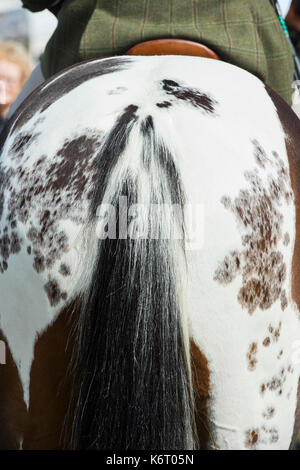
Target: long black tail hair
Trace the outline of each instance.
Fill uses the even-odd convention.
[[[186,266],[183,239],[184,235],[184,222],[183,209],[185,199],[181,181],[172,153],[157,132],[152,116],[138,117],[138,106],[131,105],[122,112],[104,142],[97,158],[97,169],[98,173],[91,205],[91,225],[95,228],[99,207],[108,204],[116,209],[116,226],[121,229],[120,197],[126,197],[129,217],[128,222],[131,233],[121,237],[101,237],[97,241],[97,249],[79,321],[75,363],[75,415],[73,424],[72,445],[73,449],[195,449],[194,417],[187,329],[184,319],[184,287]],[[170,238],[170,228],[164,208],[171,205],[177,208],[175,216],[177,229],[183,236]],[[160,208],[160,217],[152,207]],[[146,228],[148,236],[139,236]],[[97,237],[94,228],[91,236]],[[137,210],[140,217],[135,217]]]

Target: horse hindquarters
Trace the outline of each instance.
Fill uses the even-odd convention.
[[[287,448],[291,439],[296,401],[297,370],[291,366],[292,344],[300,336],[296,285],[292,290],[297,273],[293,258],[295,231],[295,187],[292,180],[296,170],[289,164],[282,130],[275,110],[261,82],[244,71],[220,62],[184,57],[115,58],[78,65],[45,84],[23,107],[11,131],[1,158],[2,201],[3,205],[1,243],[1,298],[5,299],[1,312],[1,325],[14,352],[26,399],[30,403],[29,382],[31,358],[36,338],[56,319],[67,302],[81,295],[85,301],[79,321],[80,337],[76,344],[77,393],[73,398],[76,409],[73,442],[74,447],[158,448],[177,449],[193,447],[193,415],[189,390],[190,378],[185,315],[189,323],[192,346],[196,407],[200,409],[200,421],[215,448]],[[169,240],[164,206],[176,205],[176,231],[182,235],[182,205],[200,206],[200,225],[205,227],[201,244],[184,253],[182,240]],[[116,219],[117,231],[107,239],[99,240],[104,224]],[[127,202],[131,236],[124,232],[124,198]],[[143,234],[149,220],[155,236],[133,237],[135,232]],[[150,203],[162,206],[160,217],[150,211]],[[251,98],[245,107],[245,89]],[[7,259],[7,236],[11,252]],[[88,212],[92,218],[86,226]]]

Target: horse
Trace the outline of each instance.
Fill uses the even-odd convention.
[[[5,364],[0,364],[0,449],[118,449],[153,450],[228,449],[271,450],[292,448],[300,423],[299,391],[300,283],[300,125],[297,116],[277,94],[252,74],[222,61],[184,56],[133,57],[128,55],[84,62],[68,68],[41,85],[19,108],[2,136],[0,168],[0,314],[1,344],[5,346]]]

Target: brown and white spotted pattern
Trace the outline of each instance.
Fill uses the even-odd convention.
[[[185,57],[118,58],[82,64],[45,83],[22,107],[11,126],[2,150],[0,170],[0,318],[1,338],[6,340],[9,362],[0,382],[0,421],[7,424],[0,432],[0,448],[37,448],[41,446],[58,448],[67,394],[59,402],[55,394],[65,379],[73,328],[79,306],[75,299],[86,289],[95,258],[95,231],[86,226],[90,199],[96,188],[95,156],[120,115],[131,108],[138,117],[145,118],[150,115],[176,159],[188,203],[202,206],[204,211],[204,238],[201,248],[187,252],[187,292],[182,296],[193,346],[195,383],[206,384],[199,391],[199,412],[205,423],[205,445],[227,449],[271,449],[288,448],[292,439],[299,369],[291,361],[293,341],[300,339],[299,303],[295,297],[293,258],[297,241],[296,234],[295,186],[291,184],[290,168],[283,130],[274,105],[261,82],[245,71],[221,62]]]
[[[234,251],[225,257],[215,273],[215,279],[221,283],[226,284],[233,281],[237,276],[241,276],[243,282],[238,294],[238,302],[252,315],[258,307],[263,310],[269,309],[273,303],[280,299],[282,310],[286,308],[288,303],[286,293],[283,287],[286,279],[286,266],[283,255],[277,248],[282,243],[287,246],[288,233],[282,234],[282,225],[284,218],[281,209],[284,203],[289,205],[292,199],[292,192],[290,187],[288,169],[275,151],[269,157],[256,140],[253,141],[254,149],[254,155],[257,165],[263,169],[264,173],[268,171],[268,165],[271,170],[275,169],[275,177],[271,172],[267,177],[267,185],[264,184],[259,174],[258,168],[245,172],[245,179],[249,184],[249,188],[241,190],[234,201],[224,195],[222,202],[225,208],[233,212],[237,221],[243,229],[242,242],[243,250],[239,252]]]
[[[17,255],[21,257],[24,271],[31,279],[29,290],[33,296],[35,282],[44,291],[45,300],[40,299],[42,309],[45,313],[27,320],[26,333],[28,342],[17,334],[16,323],[23,314],[22,296],[16,291],[12,315],[8,317],[1,316],[2,329],[9,342],[14,359],[19,366],[20,377],[23,384],[25,401],[29,404],[29,367],[32,360],[35,336],[46,327],[50,319],[55,317],[55,312],[49,316],[49,306],[62,308],[69,299],[71,271],[74,266],[71,247],[74,243],[74,236],[85,220],[93,177],[93,161],[101,136],[97,130],[86,129],[63,140],[54,154],[46,155],[47,146],[43,146],[43,152],[32,159],[32,152],[39,135],[33,131],[38,125],[32,123],[32,134],[18,133],[7,150],[9,156],[8,165],[2,165],[1,171],[2,187],[2,197],[6,199],[1,215],[0,244],[0,270],[4,279],[0,282],[7,287],[11,282],[17,290],[22,288],[22,283],[18,286],[13,273]],[[72,174],[72,180],[67,176]],[[24,289],[27,283],[23,281]],[[63,224],[65,218],[68,222]],[[20,335],[25,333],[21,330]]]

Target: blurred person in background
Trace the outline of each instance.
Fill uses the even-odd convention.
[[[300,57],[300,0],[293,0],[289,11],[286,18],[286,22],[290,32],[291,38],[298,54]]]
[[[219,55],[220,59],[238,66],[255,75],[270,86],[290,104],[292,100],[292,87],[294,67],[290,46],[280,25],[272,0],[96,0],[22,0],[23,6],[33,12],[41,11],[47,8],[58,17],[58,25],[47,45],[40,64],[36,68],[11,111],[15,110],[27,95],[44,80],[67,67],[84,60],[123,54],[134,45],[142,41],[154,39],[175,37],[200,42],[211,48]]]
[[[19,43],[11,41],[6,41],[4,42],[0,42],[0,130],[3,125],[10,108],[12,104],[15,100],[29,76],[31,71],[29,56],[25,48]]]
[[[294,30],[300,31],[300,0],[293,0],[291,4],[291,6],[288,13],[286,17],[286,22],[290,27],[296,29]]]

